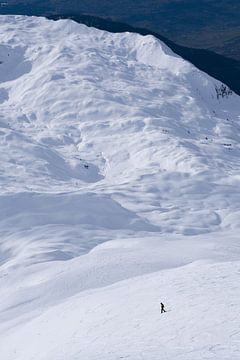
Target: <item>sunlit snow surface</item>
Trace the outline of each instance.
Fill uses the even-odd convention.
[[[0,16],[0,334],[0,357],[4,360],[196,360],[204,359],[235,360],[240,359],[240,240],[240,98],[224,89],[221,93],[221,83],[204,74],[174,54],[163,44],[151,36],[142,37],[136,34],[110,34],[65,20],[54,22],[41,18]],[[159,301],[164,301],[168,312],[160,315]]]

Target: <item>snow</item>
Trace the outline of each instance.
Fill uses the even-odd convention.
[[[198,360],[202,359],[235,360],[240,359],[239,304],[240,245],[239,241],[240,215],[240,141],[240,98],[225,89],[218,81],[201,72],[179,57],[154,37],[135,34],[111,34],[65,20],[54,22],[43,18],[16,16],[0,16],[0,287],[1,291],[0,314],[0,341],[1,357],[5,360],[104,360],[129,359]],[[159,309],[161,300],[169,311],[161,315]]]

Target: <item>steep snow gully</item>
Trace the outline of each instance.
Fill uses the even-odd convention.
[[[240,267],[240,98],[223,84],[203,73],[179,57],[154,37],[128,33],[112,34],[66,20],[52,21],[43,18],[16,16],[0,16],[0,331],[0,351],[2,360],[141,360],[238,360],[240,356],[240,289],[239,285]],[[159,309],[161,300],[165,304],[167,312],[161,315]]]

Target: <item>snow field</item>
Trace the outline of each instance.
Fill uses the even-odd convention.
[[[234,263],[210,264],[194,263],[188,266],[172,270],[158,272],[124,281],[108,287],[83,292],[58,305],[52,307],[21,327],[21,332],[16,328],[1,346],[6,360],[16,358],[20,360],[27,358],[45,360],[53,357],[57,359],[135,359],[179,359],[183,360],[200,359],[230,359],[237,360],[239,356],[239,280],[240,268],[239,262]],[[167,313],[161,314],[159,304],[161,300],[166,302]]]
[[[0,16],[0,287],[1,291],[0,314],[0,349],[3,360],[111,360],[120,359],[139,360],[198,360],[202,359],[235,360],[240,358],[239,333],[239,271],[240,185],[239,136],[240,104],[239,97],[225,89],[224,85],[204,74],[174,54],[163,44],[151,36],[142,37],[136,34],[111,34],[65,20],[54,22],[42,18],[15,16]],[[161,300],[170,311],[161,316],[158,309]]]

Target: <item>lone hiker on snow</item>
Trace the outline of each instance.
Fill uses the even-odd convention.
[[[167,312],[166,311],[164,307],[164,305],[161,301],[160,305],[161,307],[161,313]]]

